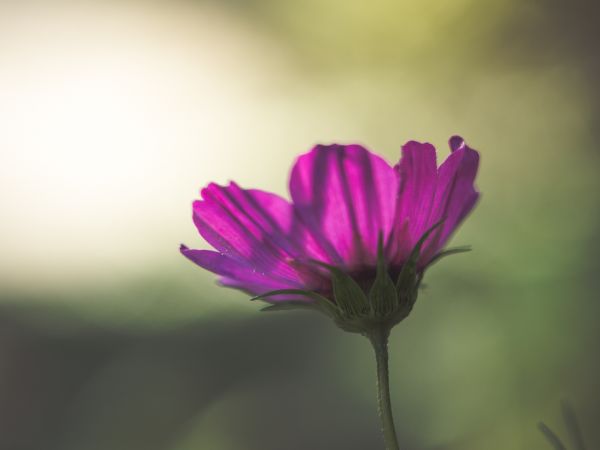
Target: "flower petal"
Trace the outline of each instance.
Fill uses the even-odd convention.
[[[437,169],[435,148],[430,143],[421,143],[414,141],[409,141],[402,148],[402,155],[399,164],[395,167],[400,180],[396,210],[396,216],[394,224],[394,238],[395,250],[391,255],[391,259],[396,265],[404,262],[416,244],[430,226],[430,217],[432,213],[432,206],[437,184]]]
[[[217,250],[230,258],[250,265],[260,270],[268,270],[293,279],[298,277],[285,261],[290,258],[286,251],[275,244],[269,229],[265,229],[252,217],[260,212],[242,208],[231,196],[232,186],[223,187],[212,184],[202,190],[203,200],[194,202],[194,221],[201,235]]]
[[[318,145],[310,152],[299,157],[292,171],[290,181],[290,191],[296,211],[303,221],[310,229],[321,247],[325,249],[331,262],[351,268],[374,264],[376,260],[378,235],[382,233],[386,239],[392,229],[395,207],[395,199],[398,181],[395,172],[384,160],[358,145]]]
[[[270,272],[260,272],[250,265],[231,258],[220,253],[208,250],[194,250],[182,245],[180,249],[181,253],[193,262],[203,268],[222,276],[221,281],[223,284],[230,285],[243,290],[253,295],[257,295],[271,290],[303,287],[302,283],[279,277]]]
[[[225,187],[211,184],[202,190],[202,200],[194,202],[194,221],[201,235],[219,252],[230,259],[259,272],[270,273],[274,276],[295,283],[302,281],[303,285],[310,285],[321,281],[321,276],[295,263],[295,259],[319,258],[324,254],[305,227],[295,218],[293,209],[290,203],[277,195],[257,190],[244,190],[234,183]]]
[[[237,204],[269,237],[279,248],[284,249],[287,254],[299,259],[316,259],[321,260],[327,258],[327,254],[318,244],[310,232],[295,215],[292,205],[286,200],[274,194],[254,189],[244,190],[239,188],[236,184],[232,183],[229,190],[231,196]]]
[[[432,214],[429,221],[430,226],[440,220],[444,220],[438,232],[434,234],[428,249],[424,251],[423,258],[425,264],[444,246],[451,235],[476,204],[479,194],[475,189],[474,182],[479,167],[479,156],[478,152],[468,147],[463,139],[454,135],[449,142],[452,152],[439,168],[437,186],[432,208]]]

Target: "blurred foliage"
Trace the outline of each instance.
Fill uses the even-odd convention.
[[[282,163],[317,140],[360,140],[392,161],[397,158],[399,144],[408,139],[428,140],[439,146],[442,159],[446,137],[458,132],[483,154],[478,184],[483,196],[479,206],[454,238],[453,245],[471,244],[475,251],[444,260],[430,270],[413,314],[394,331],[390,342],[392,393],[399,435],[406,449],[489,450],[549,448],[535,424],[553,418],[562,397],[574,403],[589,448],[600,447],[600,434],[594,424],[600,418],[598,342],[598,209],[599,92],[598,7],[590,2],[429,1],[233,0],[215,3],[183,2],[200,16],[213,7],[230,20],[231,33],[240,24],[275,45],[286,67],[270,90],[261,85],[256,108],[286,104],[271,111],[273,137],[266,154],[276,159],[256,170],[262,188],[281,189],[288,167]],[[157,212],[158,220],[178,221],[167,237],[173,250],[156,257],[134,276],[57,286],[36,282],[36,268],[31,267],[31,286],[13,284],[0,291],[0,448],[34,450],[343,449],[377,448],[380,442],[374,395],[374,364],[367,340],[342,333],[320,316],[303,313],[264,315],[241,294],[215,286],[212,275],[192,266],[177,253],[177,243],[194,232],[189,216],[174,219]],[[170,2],[130,2],[128,8],[172,11]],[[247,165],[228,161],[233,173],[249,177]],[[240,158],[259,147],[249,141]],[[260,67],[261,57],[241,63]]]

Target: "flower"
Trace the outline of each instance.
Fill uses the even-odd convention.
[[[403,145],[400,162],[393,167],[380,157],[359,145],[319,145],[298,158],[291,172],[289,187],[292,202],[274,194],[254,189],[243,189],[234,183],[224,186],[210,184],[200,192],[203,199],[193,202],[193,220],[200,234],[216,251],[190,249],[182,244],[181,253],[198,265],[219,275],[222,285],[242,290],[273,305],[266,309],[280,309],[292,307],[314,307],[331,316],[342,328],[363,333],[374,324],[386,323],[389,328],[407,316],[416,298],[417,290],[426,268],[442,256],[467,249],[443,250],[450,236],[476,204],[479,194],[474,186],[479,160],[478,152],[469,148],[461,137],[453,136],[449,141],[451,153],[438,168],[436,161],[436,150],[431,144],[411,141]]]

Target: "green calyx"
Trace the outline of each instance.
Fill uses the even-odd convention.
[[[427,231],[416,244],[395,281],[391,277],[384,254],[383,239],[380,234],[378,245],[378,253],[376,273],[374,280],[368,291],[362,288],[357,281],[339,268],[320,262],[314,262],[328,270],[331,276],[333,300],[318,293],[300,289],[289,289],[272,291],[253,298],[252,300],[264,300],[277,295],[285,295],[303,297],[303,300],[291,300],[274,303],[262,309],[262,311],[278,311],[296,309],[314,309],[329,316],[343,330],[370,336],[376,330],[389,330],[409,315],[416,301],[423,274],[416,266],[424,243],[431,234],[442,222],[438,222]],[[439,253],[435,259],[451,254],[467,251],[465,247]]]

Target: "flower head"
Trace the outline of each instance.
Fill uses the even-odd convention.
[[[275,194],[253,189],[242,189],[235,182],[223,187],[212,183],[201,191],[202,199],[193,203],[193,220],[200,234],[216,251],[190,249],[182,245],[181,252],[194,263],[219,275],[223,285],[243,290],[272,304],[268,309],[296,307],[313,307],[328,314],[343,328],[351,331],[364,332],[374,324],[385,324],[390,327],[407,316],[416,298],[416,293],[426,267],[445,254],[443,250],[450,236],[475,205],[479,195],[474,186],[479,160],[478,153],[467,146],[462,138],[454,135],[449,142],[452,153],[437,167],[435,148],[430,144],[411,141],[403,145],[400,162],[393,168],[383,159],[359,145],[319,145],[298,158],[291,172],[290,185],[291,202]]]

